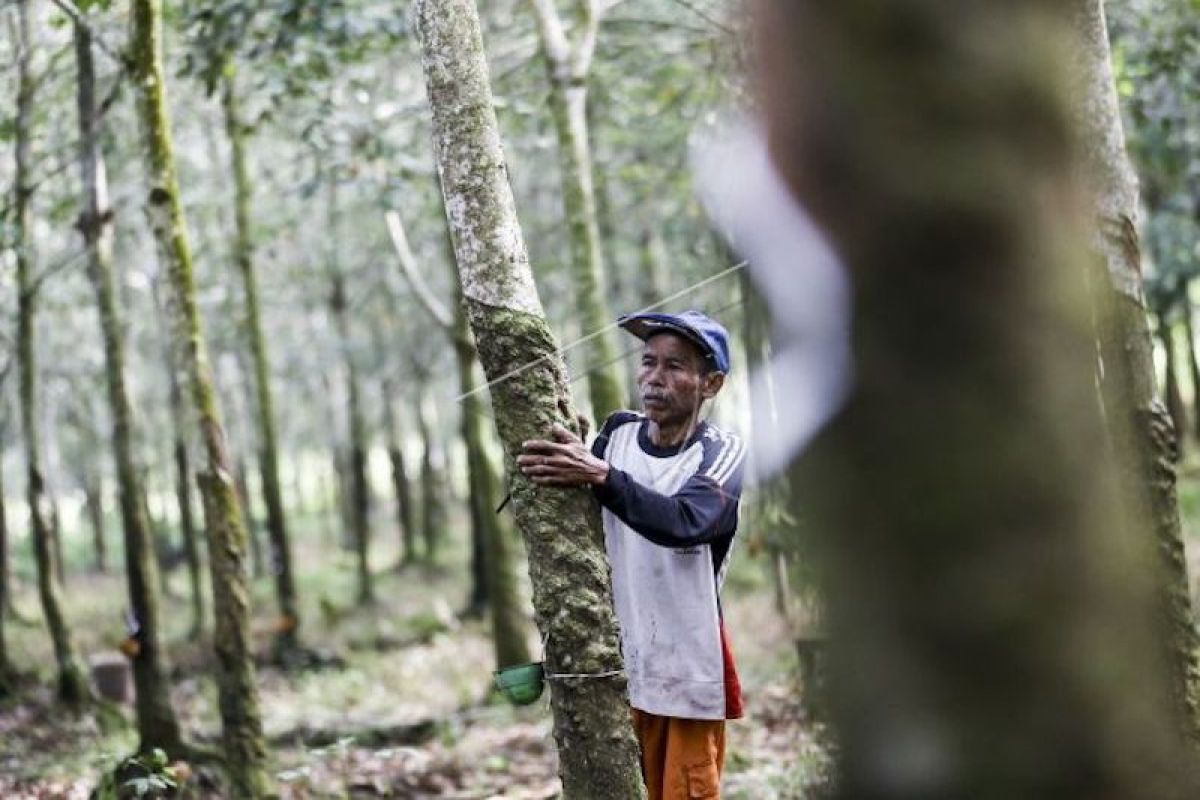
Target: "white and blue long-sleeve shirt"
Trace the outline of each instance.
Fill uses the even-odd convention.
[[[727,719],[742,715],[740,688],[721,614],[719,595],[736,533],[745,454],[743,440],[703,421],[681,446],[659,448],[650,441],[646,417],[630,412],[619,412],[609,417],[592,445],[592,453],[610,463],[608,480],[593,491],[603,507],[602,515],[631,702],[632,707],[659,715],[695,719]]]

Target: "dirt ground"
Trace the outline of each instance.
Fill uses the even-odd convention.
[[[457,798],[462,800],[555,798],[560,792],[547,696],[528,707],[512,708],[490,693],[491,649],[483,623],[457,621],[450,602],[466,591],[453,570],[378,569],[376,586],[382,601],[370,609],[351,606],[353,570],[349,554],[322,558],[329,545],[311,538],[302,549],[300,585],[306,599],[305,644],[343,655],[344,667],[287,672],[268,666],[259,671],[264,726],[272,744],[271,766],[282,798]],[[728,800],[799,800],[828,767],[817,734],[800,707],[795,660],[786,626],[774,610],[762,567],[747,556],[730,578],[725,605],[748,703],[747,718],[731,723],[722,796]],[[50,689],[52,660],[30,584],[16,597],[25,623],[9,623],[10,647],[19,667],[40,674],[20,696],[0,705],[0,799],[86,798],[104,771],[130,752],[137,738],[129,726],[103,731],[92,717],[72,718],[55,707]],[[186,730],[198,741],[216,743],[219,723],[207,641],[187,638],[182,570],[171,581],[167,636],[175,675],[174,701]],[[89,657],[112,652],[121,635],[121,577],[80,574],[69,577],[65,597],[81,653]],[[256,638],[264,651],[269,637],[270,582],[262,577],[255,582]],[[183,783],[191,796],[216,797],[200,768]],[[388,564],[395,553],[377,553],[377,563]]]

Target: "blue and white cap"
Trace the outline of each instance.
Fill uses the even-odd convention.
[[[624,315],[618,318],[618,325],[644,341],[659,333],[670,332],[683,336],[698,346],[708,361],[720,372],[728,374],[730,369],[728,333],[722,325],[698,310],[688,310],[677,314],[659,313],[653,312]]]

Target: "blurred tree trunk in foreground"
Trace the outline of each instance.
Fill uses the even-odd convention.
[[[111,244],[111,218],[103,157],[100,149],[91,32],[82,22],[74,22],[74,39],[77,69],[77,101],[79,129],[78,157],[83,194],[78,226],[84,239],[88,260],[88,273],[96,298],[101,338],[104,344],[106,385],[112,423],[111,439],[124,537],[125,569],[130,606],[137,628],[134,638],[139,646],[132,659],[140,753],[160,748],[173,757],[183,757],[187,752],[170,696],[167,657],[161,641],[161,617],[155,544],[141,502],[145,495],[135,457],[135,419],[126,384],[126,368],[121,316],[115,298]],[[102,542],[102,518],[98,520],[97,540]],[[97,500],[89,504],[100,514]]]
[[[245,130],[240,114],[236,75],[228,65],[222,80],[222,104],[231,153],[234,193],[234,213],[236,228],[234,243],[235,260],[242,278],[245,309],[245,330],[250,357],[255,394],[254,409],[257,413],[256,428],[259,439],[259,463],[270,550],[269,568],[274,580],[280,618],[277,627],[277,646],[287,649],[297,647],[300,618],[293,576],[292,558],[280,485],[278,452],[268,357],[261,324],[250,219],[251,184],[245,161]]]
[[[592,412],[598,426],[609,414],[626,406],[620,361],[613,331],[598,332],[611,326],[613,320],[606,303],[604,254],[598,219],[588,120],[588,81],[604,4],[612,4],[607,0],[576,0],[579,21],[573,42],[555,6],[555,0],[528,0],[536,18],[550,85],[550,108],[558,140],[562,192],[579,320],[584,335],[596,334],[589,344],[588,385]]]
[[[1089,357],[1096,345],[1085,283],[1087,203],[1072,179],[1077,171],[1064,77],[1074,15],[1054,0],[978,3],[758,0],[759,53],[772,157],[790,188],[834,240],[852,279],[856,386],[847,406],[793,472],[819,529],[832,632],[831,705],[841,758],[839,796],[857,800],[930,798],[1100,797],[1123,800],[1195,797],[1199,788],[1168,675],[1168,632],[1156,601],[1151,532],[1125,518]]]
[[[232,471],[214,389],[196,301],[189,242],[181,204],[168,116],[162,62],[162,10],[160,0],[133,0],[129,48],[131,77],[138,90],[138,115],[142,133],[147,189],[146,206],[169,289],[169,305],[176,348],[184,364],[206,458],[198,478],[205,515],[214,611],[214,645],[217,657],[218,698],[223,727],[223,742],[233,797],[256,798],[270,793],[270,781],[265,768],[266,753],[251,651],[249,624],[249,590],[245,567],[246,531],[231,481]]]
[[[607,673],[621,668],[620,646],[596,504],[586,490],[537,490],[512,465],[523,441],[547,435],[554,422],[576,428],[565,369],[542,311],[526,253],[503,158],[476,7],[471,0],[418,0],[415,9],[444,198],[468,315],[485,373],[494,382],[520,365],[535,365],[492,386],[493,407],[512,471],[514,511],[527,546],[535,612],[546,647],[546,672],[594,674],[598,677],[549,680],[563,791],[565,800],[633,800],[644,797],[638,747],[631,728],[625,678]]]
[[[13,45],[17,55],[17,101],[13,135],[15,160],[14,189],[9,221],[11,246],[16,258],[17,321],[15,343],[20,416],[24,440],[27,474],[27,500],[30,517],[30,536],[34,550],[40,600],[53,646],[58,672],[58,697],[68,705],[80,706],[91,701],[91,688],[80,664],[62,608],[54,549],[52,524],[48,516],[50,505],[46,492],[38,427],[36,346],[34,342],[36,299],[31,241],[29,202],[31,194],[31,136],[30,125],[34,96],[33,77],[30,72],[32,40],[30,33],[28,0],[17,0],[15,17],[12,21]]]
[[[1190,293],[1190,282],[1184,284],[1181,294],[1181,310],[1183,314],[1184,323],[1186,352],[1193,394],[1192,416],[1191,420],[1192,426],[1191,435],[1200,442],[1200,359],[1197,354],[1195,340],[1194,309],[1192,305]],[[1177,434],[1181,439],[1187,434],[1183,431],[1178,431]]]
[[[1108,419],[1117,421],[1110,427],[1122,483],[1132,489],[1137,532],[1150,532],[1161,559],[1160,576],[1164,612],[1171,634],[1171,666],[1186,733],[1200,744],[1200,642],[1194,620],[1176,486],[1175,459],[1187,430],[1181,402],[1174,428],[1157,392],[1153,347],[1141,274],[1141,255],[1137,232],[1138,192],[1136,176],[1128,159],[1115,82],[1102,0],[1074,0],[1075,21],[1080,43],[1076,73],[1080,87],[1073,95],[1082,99],[1076,107],[1095,204],[1093,246],[1097,253],[1097,268],[1093,281],[1098,303],[1097,314],[1102,369],[1097,374]],[[1185,283],[1180,299],[1191,330]],[[1173,348],[1168,348],[1169,373],[1175,378]]]

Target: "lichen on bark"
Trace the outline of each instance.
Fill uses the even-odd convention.
[[[538,489],[513,468],[523,440],[545,436],[554,422],[576,427],[564,366],[540,307],[506,175],[488,79],[478,16],[473,0],[419,0],[415,5],[440,174],[468,316],[484,369],[490,381],[499,434],[506,450],[516,519],[527,546],[536,620],[546,644],[545,660],[549,673],[602,674],[621,669],[621,654],[597,505],[587,490]],[[564,795],[567,800],[633,800],[644,796],[637,743],[631,729],[625,678],[621,674],[575,679],[551,679],[550,690]]]
[[[197,477],[205,514],[215,621],[214,644],[218,662],[217,679],[226,765],[233,796],[252,799],[270,793],[270,782],[265,767],[265,746],[250,648],[247,582],[245,566],[246,529],[233,489],[229,459],[196,301],[190,249],[179,193],[163,79],[161,0],[132,0],[132,23],[129,48],[131,77],[138,90],[138,116],[142,134],[147,188],[146,208],[164,270],[173,337],[187,376],[190,398],[196,414],[206,460]]]

